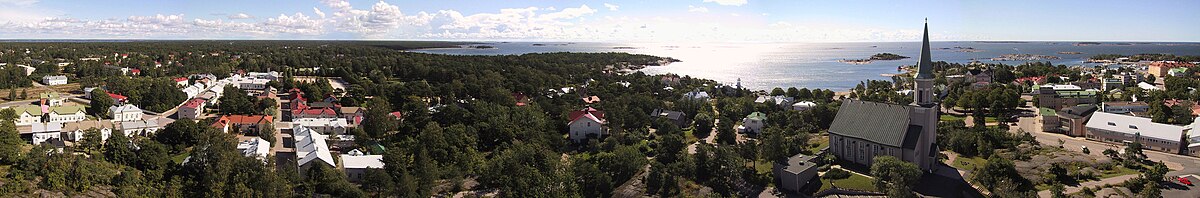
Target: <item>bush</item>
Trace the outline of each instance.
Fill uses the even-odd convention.
[[[833,180],[840,179],[844,179],[850,177],[850,173],[842,169],[832,169],[828,171],[821,177],[824,178]]]
[[[831,166],[829,165],[823,165],[818,167],[818,171],[827,171],[829,170]]]

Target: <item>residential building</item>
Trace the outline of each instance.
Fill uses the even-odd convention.
[[[595,104],[601,102],[600,97],[596,96],[592,95],[594,96],[586,96],[580,99],[586,104]]]
[[[776,161],[772,167],[772,171],[780,183],[777,187],[784,190],[795,192],[800,191],[813,177],[817,175],[817,169],[816,156],[798,154],[784,160]]]
[[[764,123],[767,118],[765,113],[758,112],[754,112],[746,116],[742,121],[742,125],[738,126],[736,130],[740,133],[755,134],[761,133],[763,128],[765,124]]]
[[[1162,89],[1154,84],[1146,82],[1140,82],[1136,85],[1140,88],[1147,91],[1156,90],[1162,90]]]
[[[760,96],[754,101],[757,103],[768,103],[768,102],[776,105],[782,108],[787,108],[793,103],[794,99],[793,97],[779,96]]]
[[[63,123],[57,122],[52,122],[48,123],[35,123],[30,126],[28,131],[23,130],[19,130],[21,136],[24,137],[28,136],[30,139],[30,143],[34,145],[38,145],[47,141],[51,139],[61,139]]]
[[[710,99],[710,95],[706,92],[698,89],[684,94],[684,98],[690,99],[693,100],[706,100]]]
[[[115,105],[120,105],[124,104],[128,102],[128,97],[118,94],[110,93],[106,92],[109,96],[114,102]]]
[[[1093,114],[1086,126],[1088,130],[1087,138],[1090,139],[1119,144],[1137,142],[1141,144],[1143,148],[1171,153],[1177,153],[1184,154],[1183,151],[1189,143],[1185,135],[1189,128],[1184,126],[1179,126],[1152,122],[1150,118],[1145,118],[1102,112],[1098,112]]]
[[[1034,93],[1037,100],[1037,107],[1045,107],[1055,109],[1059,109],[1066,107],[1075,106],[1081,104],[1094,104],[1098,101],[1097,96],[1098,90],[1085,90],[1078,86],[1074,85],[1055,85],[1051,84],[1037,87]]]
[[[656,109],[651,113],[651,117],[657,117],[666,119],[680,128],[684,128],[688,127],[691,123],[690,119],[686,113],[678,111],[673,111],[661,109]]]
[[[325,135],[342,135],[347,133],[349,126],[348,121],[344,118],[299,118],[297,119],[293,119],[292,123],[296,125],[300,125]]]
[[[82,141],[84,138],[85,132],[90,129],[97,129],[100,133],[102,141],[107,140],[111,135],[113,130],[119,128],[118,124],[108,120],[84,120],[86,121],[64,123],[62,130],[62,132],[68,134],[65,139],[73,141]]]
[[[19,67],[23,68],[25,72],[25,76],[30,76],[35,70],[36,72],[36,68],[34,67],[29,66],[25,65],[16,65]]]
[[[273,117],[268,115],[228,115],[219,117],[211,126],[220,130],[225,133],[257,133],[260,127],[267,125],[271,125],[273,122]]]
[[[339,117],[337,113],[334,109],[335,108],[328,107],[324,108],[313,108],[309,109],[297,110],[293,109],[291,112],[293,120],[297,119],[306,118],[337,118]]]
[[[84,106],[76,105],[70,105],[68,106],[59,106],[55,107],[43,106],[41,107],[43,111],[46,116],[44,122],[56,122],[60,123],[71,122],[75,122],[82,121],[86,119],[86,114]]]
[[[927,25],[926,26],[922,46],[921,55],[914,78],[914,91],[914,104],[904,105],[852,100],[844,100],[829,129],[829,152],[838,158],[853,163],[869,167],[876,156],[891,156],[914,164],[922,170],[929,171],[937,159],[936,139],[938,116],[937,103],[933,94],[934,80]]]
[[[141,120],[144,114],[142,110],[136,106],[132,104],[124,104],[126,105],[113,106],[109,108],[110,113],[113,121],[118,122]]]
[[[176,78],[172,79],[176,82],[177,87],[181,88],[189,86],[188,85],[188,83],[189,79],[185,77],[178,77],[180,78]]]
[[[196,119],[202,115],[205,109],[204,109],[206,101],[202,99],[195,98],[188,101],[178,108],[177,113],[177,117],[181,119]]]
[[[1186,71],[1190,68],[1184,67],[1180,67],[1176,68],[1172,68],[1168,70],[1168,75],[1176,77],[1182,77],[1188,72]]]
[[[1183,106],[1181,107],[1187,108],[1191,110],[1191,114],[1194,116],[1200,115],[1200,105],[1196,105],[1194,101],[1187,100],[1169,99],[1163,101],[1164,105],[1168,107]]]
[[[63,85],[68,83],[68,80],[66,76],[58,75],[56,76],[50,75],[42,77],[42,84],[49,85]]]
[[[805,111],[811,109],[817,105],[817,104],[811,101],[803,101],[792,104],[792,110],[801,111]]]
[[[1142,112],[1148,112],[1150,107],[1146,102],[1140,101],[1136,102],[1122,101],[1118,101],[1114,102],[1106,102],[1102,103],[1102,111],[1105,112],[1119,114],[1133,113]]]
[[[1150,63],[1147,70],[1147,73],[1153,75],[1157,78],[1161,79],[1165,77],[1163,76],[1169,75],[1169,70],[1174,68],[1187,67],[1193,67],[1196,65],[1189,63],[1185,62],[1167,61],[1156,61]]]
[[[292,128],[293,132],[293,137],[297,160],[296,160],[300,173],[304,173],[311,167],[317,164],[323,164],[333,168],[337,167],[335,162],[330,152],[329,147],[326,141],[327,136],[323,135],[305,127],[297,125]]]
[[[244,156],[249,157],[253,157],[261,160],[265,163],[267,162],[270,151],[271,145],[269,141],[263,139],[258,137],[254,137],[254,138],[247,140],[239,142],[237,148]]]
[[[360,107],[339,107],[339,113],[343,118],[347,120],[348,124],[353,125],[357,125],[361,123],[365,115],[366,108]]]
[[[57,106],[62,106],[64,103],[64,98],[60,97],[59,93],[53,92],[45,92],[40,94],[39,95],[39,101],[40,105]]]
[[[138,120],[134,121],[120,122],[120,128],[123,133],[127,136],[141,135],[143,136],[153,134],[157,132],[162,126],[158,123],[157,119],[153,119],[149,120]]]
[[[604,112],[588,107],[578,111],[571,112],[569,115],[570,122],[568,124],[570,130],[569,133],[569,138],[577,143],[583,142],[588,138],[601,138],[605,135],[607,135],[607,128],[603,125],[607,124]]]
[[[340,155],[343,167],[349,181],[356,182],[360,181],[365,176],[368,169],[383,169],[385,164],[382,162],[383,155],[361,155],[361,151],[355,154],[346,154]]]

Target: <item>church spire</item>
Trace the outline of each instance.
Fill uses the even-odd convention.
[[[914,78],[921,79],[930,79],[934,78],[932,72],[932,67],[931,63],[929,37],[928,24],[928,20],[926,17],[925,22],[924,33],[923,37],[921,53],[919,62],[917,66],[918,67],[918,71]]]

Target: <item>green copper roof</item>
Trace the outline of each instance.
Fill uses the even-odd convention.
[[[918,65],[918,72],[914,78],[921,79],[930,79],[934,78],[932,70],[930,51],[929,37],[928,30],[928,25],[926,21],[924,32],[922,45],[922,48],[920,58]]]
[[[767,119],[766,114],[759,112],[754,112],[752,113],[745,118],[759,120],[763,120]]]
[[[71,105],[69,106],[65,106],[51,107],[50,110],[51,111],[61,115],[64,114],[73,114],[79,112],[84,111],[85,107],[84,106],[76,105]]]

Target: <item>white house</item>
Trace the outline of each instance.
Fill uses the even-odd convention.
[[[270,142],[258,137],[248,140],[242,141],[237,145],[237,149],[246,157],[253,157],[261,160],[265,163],[267,161],[270,150]]]
[[[143,112],[140,108],[132,104],[126,104],[119,106],[113,106],[109,108],[112,119],[116,122],[122,122],[129,121],[142,120]]]
[[[269,81],[270,80],[264,79],[243,79],[238,81],[236,85],[239,89],[248,90],[262,90],[266,88]]]
[[[61,106],[64,104],[64,100],[60,95],[55,92],[46,92],[39,94],[39,97],[41,105],[57,106]]]
[[[42,78],[42,83],[46,85],[60,85],[67,84],[67,77],[65,76],[60,75],[56,76],[47,75]]]
[[[688,99],[695,100],[707,100],[711,97],[710,96],[707,92],[697,90],[695,91],[689,92],[684,94],[684,97]]]
[[[25,72],[26,77],[27,76],[31,75],[35,70],[36,72],[36,68],[34,67],[29,66],[25,65],[16,65],[19,67],[23,68]]]
[[[298,119],[293,119],[292,123],[298,125],[311,129],[323,134],[330,135],[337,135],[346,134],[348,125],[348,120],[344,118],[296,118]]]
[[[59,106],[55,107],[43,106],[41,107],[43,111],[48,116],[47,121],[50,122],[57,122],[61,123],[68,122],[76,122],[86,120],[85,106],[72,105],[70,106]]]
[[[368,169],[381,169],[385,166],[382,160],[382,155],[353,155],[355,154],[348,155],[344,154],[339,156],[342,161],[343,167],[348,179],[353,182],[360,181]]]
[[[205,100],[201,99],[191,99],[183,105],[179,107],[177,113],[177,117],[181,119],[185,118],[188,119],[195,119],[201,115],[204,111],[205,104]]]
[[[127,136],[140,135],[147,135],[156,133],[160,126],[155,118],[151,120],[142,120],[122,122],[120,124],[121,131]]]
[[[604,125],[607,123],[604,117],[604,112],[589,107],[578,111],[571,112],[569,116],[571,120],[568,124],[570,129],[569,136],[570,139],[576,142],[582,142],[591,136],[596,138],[600,138],[608,132]]]
[[[742,125],[737,128],[738,132],[745,133],[752,133],[756,134],[761,133],[764,125],[764,121],[767,119],[766,114],[759,112],[753,112],[742,120]]]
[[[24,105],[20,106],[9,107],[14,110],[18,117],[15,123],[18,126],[26,126],[31,125],[34,123],[39,123],[43,115],[40,107],[32,105]]]
[[[790,105],[791,105],[795,98],[783,96],[760,96],[754,101],[757,103],[767,103],[769,102],[781,107],[782,108],[786,108]]]
[[[312,166],[316,163],[323,163],[331,167],[337,167],[326,141],[327,136],[323,135],[305,127],[297,125],[298,126],[293,127],[293,136],[297,159],[298,170],[302,173]]]
[[[809,101],[803,101],[799,102],[792,104],[792,110],[801,111],[805,111],[812,108],[816,106],[816,103]]]
[[[102,141],[106,140],[110,137],[113,130],[118,128],[117,123],[106,120],[101,121],[95,120],[87,120],[85,121],[65,123],[62,131],[68,135],[67,140],[76,141],[80,141],[84,139],[85,132],[89,129],[99,129],[101,135]]]
[[[62,129],[63,123],[51,122],[53,123],[36,123],[32,125],[28,133],[31,137],[31,144],[38,145],[51,139],[61,139]]]
[[[193,98],[195,97],[205,90],[206,87],[205,87],[203,83],[196,83],[194,84],[186,87],[182,89],[182,93],[183,91],[188,97],[189,98]]]

